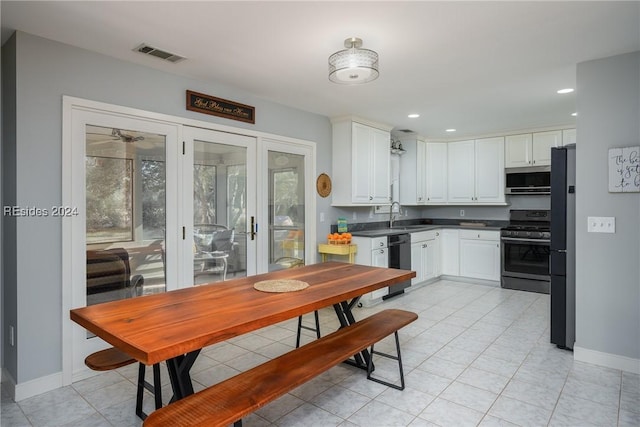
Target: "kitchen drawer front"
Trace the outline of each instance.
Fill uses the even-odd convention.
[[[381,237],[379,237],[371,238],[371,245],[370,249],[373,250],[381,248],[384,248],[388,246],[387,241],[388,238],[385,236]]]
[[[423,241],[432,240],[439,236],[440,232],[440,230],[430,230],[428,231],[423,231],[419,232],[411,233],[411,242],[414,243]]]
[[[459,239],[480,240],[489,240],[500,241],[500,231],[478,230],[460,230]]]

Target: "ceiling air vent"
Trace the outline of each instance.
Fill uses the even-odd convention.
[[[185,59],[184,57],[161,50],[148,45],[144,43],[133,49],[134,51],[138,52],[159,58],[170,62],[175,63],[179,62]]]
[[[404,133],[411,134],[415,132],[409,129],[401,129],[399,130],[398,131],[398,132],[402,132]]]

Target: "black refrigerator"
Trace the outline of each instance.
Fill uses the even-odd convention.
[[[551,149],[551,234],[550,267],[551,280],[550,289],[551,310],[550,333],[550,341],[561,348],[572,350],[575,340],[575,232],[576,224],[575,217],[576,213],[575,206],[575,143],[565,146]]]

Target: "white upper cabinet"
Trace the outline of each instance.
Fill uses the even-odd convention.
[[[441,204],[446,203],[447,190],[446,186],[447,178],[447,143],[428,143],[421,139],[405,139],[401,141],[406,152],[400,158],[400,204],[407,205]]]
[[[532,156],[533,166],[545,166],[551,164],[551,147],[558,147],[562,146],[562,131],[549,131],[546,132],[533,133],[532,152]]]
[[[504,191],[504,137],[482,139],[453,142],[448,144],[448,203],[463,204],[501,204],[505,202]]]
[[[505,202],[505,196],[504,149],[504,137],[497,137],[495,138],[489,138],[479,139],[475,141],[475,203],[501,203]]]
[[[505,167],[548,166],[551,162],[551,148],[562,146],[563,142],[562,131],[558,130],[542,132],[506,136],[505,144]]]
[[[390,203],[390,172],[390,127],[352,118],[332,119],[333,129],[333,180],[332,205],[337,206],[362,205],[377,205]]]
[[[532,161],[531,157],[532,143],[532,134],[513,135],[507,136],[505,142],[505,167],[521,167],[530,166]]]
[[[403,205],[421,205],[426,203],[426,144],[424,140],[418,139],[403,139],[401,142],[405,152],[400,158],[400,173],[399,180],[400,184],[399,193],[399,202]]]
[[[575,144],[576,142],[576,129],[566,129],[562,131],[562,145],[564,146],[570,144]]]
[[[427,204],[432,204],[447,203],[447,143],[436,143],[426,142],[426,192]]]
[[[468,140],[466,141],[460,141],[449,143],[448,148],[448,201],[456,203],[473,203],[475,198],[475,140]]]

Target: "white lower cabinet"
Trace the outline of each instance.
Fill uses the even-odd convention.
[[[411,233],[411,262],[412,268],[416,273],[416,277],[412,279],[412,285],[418,284],[440,276],[440,230],[436,231],[431,231],[415,233]]]
[[[498,231],[470,230],[460,230],[459,239],[459,252],[460,276],[495,281],[500,281],[500,239]]]
[[[441,271],[441,275],[460,276],[459,257],[459,230],[455,229],[442,229],[441,232],[440,247]]]
[[[355,258],[355,263],[365,265],[380,267],[388,267],[388,257],[387,236],[373,238],[354,236],[351,243],[358,245],[358,249]],[[360,302],[365,306],[370,306],[381,301],[382,297],[388,294],[388,286],[362,296]]]

